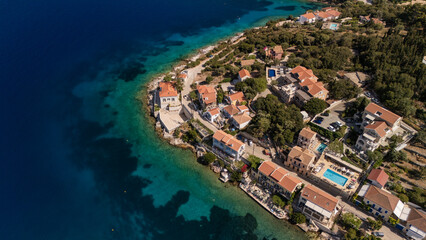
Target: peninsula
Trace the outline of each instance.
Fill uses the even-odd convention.
[[[369,4],[358,1],[346,1],[340,4],[315,11],[308,11],[301,16],[269,21],[266,26],[248,30],[231,38],[200,50],[193,56],[179,63],[173,70],[154,79],[149,86],[148,104],[160,135],[174,145],[190,148],[196,153],[200,163],[208,166],[219,175],[219,180],[236,185],[278,219],[285,219],[298,226],[314,238],[374,239],[381,237],[388,239],[422,239],[426,238],[425,187],[425,130],[426,56],[424,31],[426,7],[420,4],[400,5],[385,1]]]

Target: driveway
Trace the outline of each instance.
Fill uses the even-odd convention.
[[[330,126],[330,124],[334,122],[339,121],[342,123],[345,123],[341,117],[340,119],[340,115],[345,111],[346,107],[346,102],[342,102],[333,107],[328,109],[330,111],[329,116],[323,116],[320,114],[317,115],[314,119],[317,117],[321,117],[324,119],[321,124],[316,124],[326,129]]]

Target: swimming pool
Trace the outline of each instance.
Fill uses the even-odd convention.
[[[275,70],[271,69],[269,69],[268,74],[269,77],[275,77],[276,75],[276,74]]]
[[[321,143],[316,150],[317,152],[322,153],[324,151],[327,146],[326,144],[322,143]]]
[[[344,186],[348,179],[348,178],[345,177],[329,169],[328,169],[324,172],[323,176],[332,181],[342,186]]]
[[[338,26],[338,25],[333,23],[333,24],[330,25],[330,29],[332,30],[336,30]]]

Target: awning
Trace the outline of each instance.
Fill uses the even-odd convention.
[[[359,195],[357,196],[364,197],[366,193],[370,186],[369,184],[366,184],[362,186],[358,194]]]
[[[324,216],[328,218],[330,218],[332,214],[332,213],[324,209],[313,203],[309,201],[307,201],[305,205],[306,206],[310,208]]]

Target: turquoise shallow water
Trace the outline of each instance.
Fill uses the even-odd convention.
[[[112,137],[125,139],[126,143],[131,144],[131,156],[137,157],[137,170],[131,174],[149,180],[149,184],[143,187],[142,194],[150,197],[155,208],[167,206],[176,194],[183,191],[188,194],[188,199],[177,209],[177,215],[182,217],[186,221],[199,221],[205,218],[210,219],[213,206],[228,210],[231,216],[253,216],[258,227],[253,231],[260,237],[274,237],[278,239],[305,239],[304,235],[297,229],[286,222],[278,221],[237,188],[222,184],[210,170],[196,163],[194,156],[190,151],[178,149],[170,146],[157,137],[141,103],[136,99],[139,93],[145,91],[144,86],[151,78],[155,74],[168,69],[173,62],[201,47],[205,46],[249,27],[260,26],[270,19],[279,16],[292,14],[296,15],[305,11],[303,3],[287,1],[274,1],[274,3],[261,11],[252,11],[241,17],[235,22],[202,30],[194,35],[183,36],[179,34],[174,34],[168,37],[167,41],[182,43],[174,46],[167,46],[167,50],[153,56],[136,53],[127,57],[126,61],[145,56],[144,67],[148,72],[133,81],[115,80],[116,75],[111,73],[112,66],[89,81],[83,83],[76,87],[73,92],[75,96],[80,97],[86,107],[84,111],[86,119],[106,125],[110,124],[107,132],[103,137],[108,138]],[[296,6],[294,10],[284,13],[280,8],[283,3]],[[97,94],[108,90],[107,96],[95,101]],[[220,234],[225,240],[233,234],[226,232]],[[235,224],[234,220],[222,226],[226,229]],[[149,227],[149,223],[139,225],[142,229]],[[114,230],[119,232],[121,227],[118,223]],[[134,217],[144,219],[136,213]]]
[[[200,48],[250,27],[263,25],[268,19],[280,16],[297,15],[318,5],[300,1],[278,1],[232,0],[228,1],[190,0],[149,1],[143,0],[115,0],[31,1],[17,0],[1,4],[0,68],[3,78],[1,92],[2,115],[0,119],[1,134],[0,203],[0,235],[2,239],[206,239],[260,239],[264,237],[282,239],[305,239],[304,235],[292,226],[274,218],[238,189],[221,184],[210,170],[198,164],[191,152],[171,147],[157,137],[137,95],[145,92],[144,86],[154,75],[169,69],[173,63]]]

